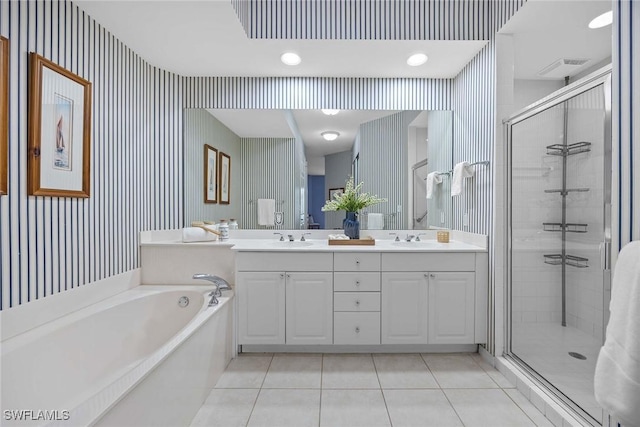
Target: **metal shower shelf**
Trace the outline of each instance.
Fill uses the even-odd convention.
[[[591,143],[585,141],[567,145],[561,144],[553,144],[546,147],[548,155],[565,156],[577,154],[590,151]]]
[[[579,268],[588,268],[588,258],[581,257],[573,255],[565,255],[563,260],[563,254],[544,254],[544,262],[548,264],[555,265],[560,265],[564,264]]]
[[[575,188],[573,189],[554,189],[544,190],[545,193],[561,193],[562,195],[566,195],[571,192],[587,192],[591,189],[587,188]]]
[[[568,223],[564,224],[562,223],[558,223],[544,222],[543,227],[544,231],[560,232],[564,229],[566,232],[579,233],[586,233],[588,224],[574,223]]]

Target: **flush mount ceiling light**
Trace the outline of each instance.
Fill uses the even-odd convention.
[[[588,25],[589,28],[594,29],[601,28],[612,24],[613,18],[613,16],[612,11],[608,11],[598,16],[591,21]]]
[[[407,64],[410,66],[418,66],[424,64],[428,59],[427,55],[426,55],[422,53],[418,53],[411,55],[407,60]]]
[[[336,115],[341,111],[338,109],[321,109],[321,110],[323,114],[331,116]]]
[[[326,132],[322,132],[321,134],[324,139],[328,141],[332,141],[334,140],[340,135],[339,132],[335,131],[324,131]]]
[[[297,65],[302,62],[301,61],[301,57],[295,53],[291,52],[287,52],[281,55],[281,60],[284,64],[292,66]]]

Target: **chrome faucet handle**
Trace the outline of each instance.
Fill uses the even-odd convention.
[[[420,237],[421,235],[425,235],[428,233],[418,233],[415,239],[416,243],[417,242],[421,241]]]
[[[396,236],[394,241],[399,242],[400,240],[398,235],[396,234],[398,233],[393,232],[395,233],[389,233],[389,235],[394,235]]]
[[[313,233],[307,232],[303,233],[302,234],[300,240],[301,241],[306,241],[305,236],[306,235],[310,235]]]
[[[287,235],[290,242],[293,242],[294,240],[294,238],[292,234],[289,234]]]
[[[277,232],[272,233],[275,235],[280,235],[280,237],[279,241],[284,241],[284,237],[283,233]]]

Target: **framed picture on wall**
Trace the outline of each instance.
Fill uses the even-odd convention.
[[[218,150],[207,144],[204,144],[204,166],[203,171],[204,183],[203,181],[204,189],[204,203],[217,203],[218,185]]]
[[[344,193],[344,188],[331,188],[333,189],[329,189],[329,199],[327,200],[333,200],[335,196],[336,196],[340,195]]]
[[[231,160],[230,156],[225,153],[221,152],[219,154],[219,204],[230,204],[230,178]]]
[[[91,83],[35,53],[30,53],[30,70],[28,124],[28,132],[27,187],[29,195],[64,197],[89,197],[90,189],[90,146],[91,124],[91,104],[92,88]]]
[[[0,195],[4,195],[8,193],[8,153],[9,123],[8,119],[9,107],[9,40],[0,36],[0,130]]]

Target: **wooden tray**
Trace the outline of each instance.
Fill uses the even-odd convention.
[[[375,239],[348,239],[343,240],[333,239],[329,239],[328,242],[329,245],[352,245],[367,246],[371,246],[375,245]]]

